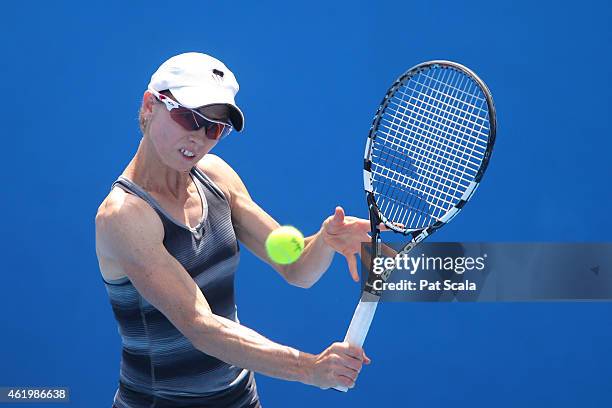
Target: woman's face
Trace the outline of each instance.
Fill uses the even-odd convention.
[[[206,154],[218,143],[218,139],[211,139],[207,137],[205,127],[198,130],[187,130],[172,119],[165,105],[149,94],[151,114],[147,128],[148,135],[162,162],[167,166],[178,171],[187,172]],[[223,105],[212,105],[200,110],[209,118],[222,120],[226,118],[228,113],[228,108]]]

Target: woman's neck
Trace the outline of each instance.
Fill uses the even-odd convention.
[[[136,153],[124,171],[124,175],[147,191],[179,199],[187,197],[188,186],[193,182],[188,171],[186,172],[181,172],[171,168],[164,164],[155,149],[147,138],[143,137],[140,142],[138,149]]]

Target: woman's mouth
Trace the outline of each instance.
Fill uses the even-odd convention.
[[[195,157],[195,153],[186,149],[182,149],[178,150],[180,151],[183,157],[189,160],[193,159]]]

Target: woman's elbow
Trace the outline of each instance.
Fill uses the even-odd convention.
[[[290,285],[305,289],[312,287],[315,282],[311,280],[300,278],[300,274],[296,273],[292,273],[290,272],[281,273],[284,278]]]

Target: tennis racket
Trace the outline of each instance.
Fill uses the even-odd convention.
[[[374,260],[381,252],[380,225],[383,224],[391,230],[409,237],[409,241],[397,255],[407,254],[420,242],[453,219],[471,198],[481,181],[490,159],[496,136],[496,122],[495,109],[491,94],[484,82],[473,72],[460,64],[448,61],[433,61],[418,64],[400,76],[389,89],[377,110],[366,143],[363,175],[372,232],[372,255],[369,274],[345,338],[351,344],[362,347],[382,293],[374,288],[374,281],[387,281],[394,269],[386,269],[380,274],[372,273]],[[346,387],[336,387],[341,391],[347,391]]]

